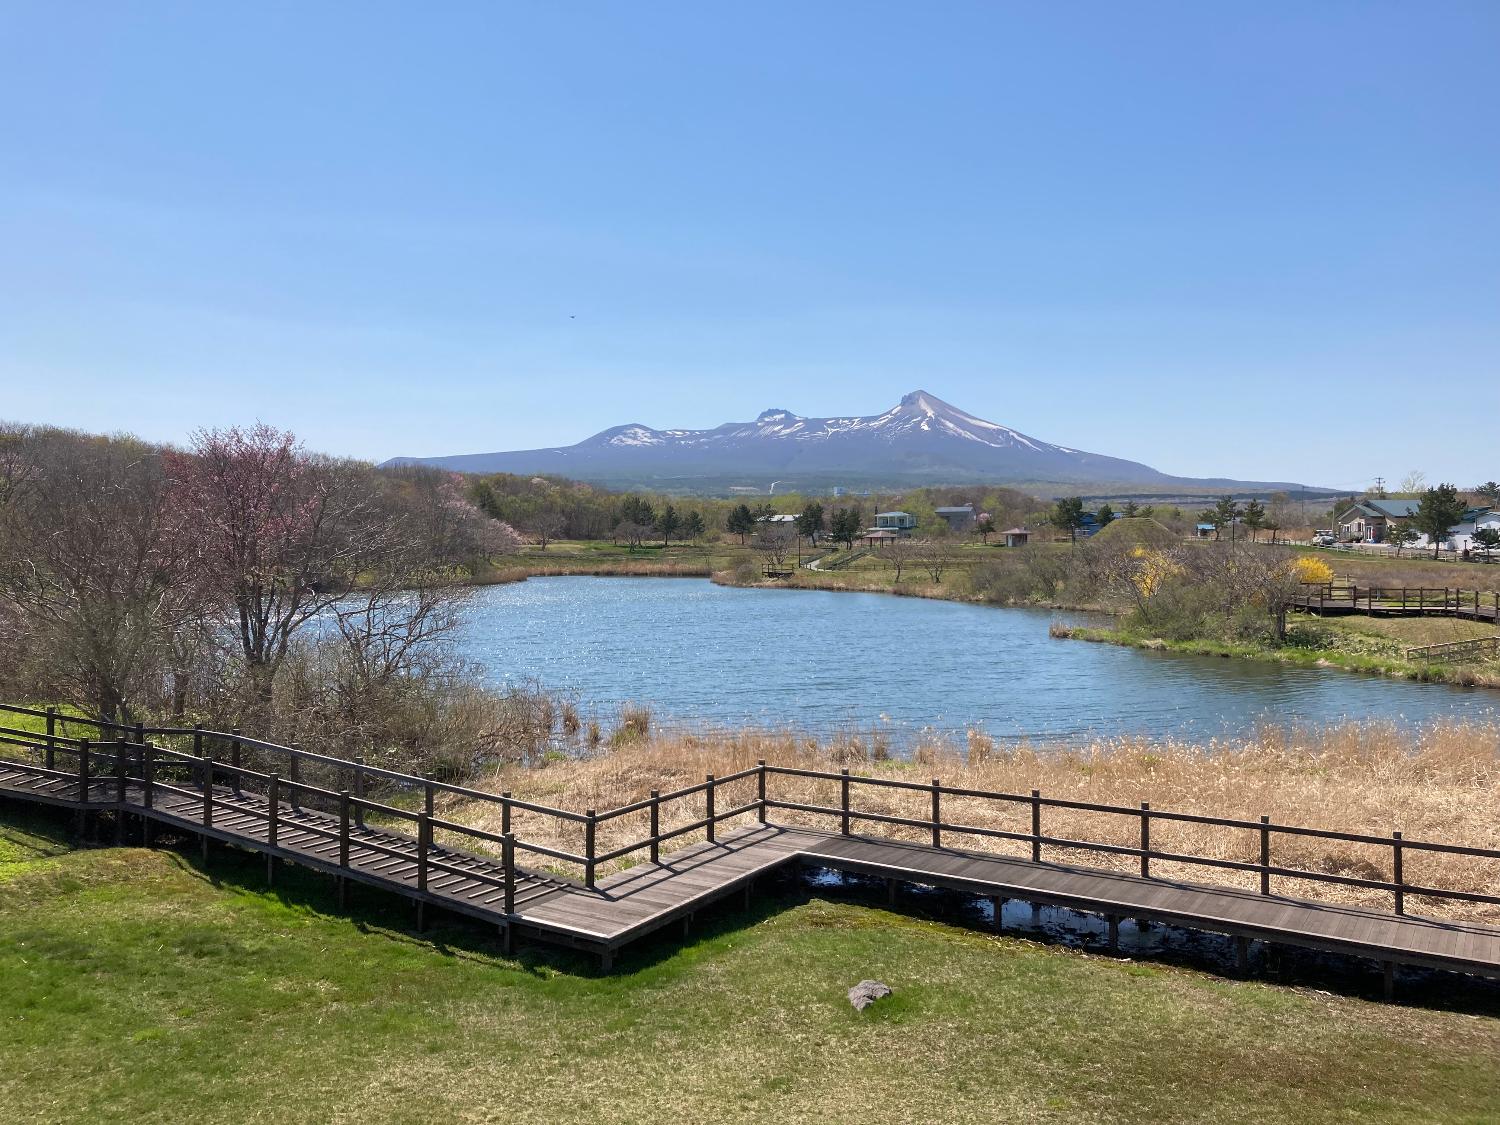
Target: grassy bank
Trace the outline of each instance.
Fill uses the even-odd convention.
[[[627,957],[618,975],[600,979],[563,953],[503,957],[482,930],[459,922],[417,936],[405,907],[357,890],[348,916],[334,913],[330,882],[293,870],[268,894],[257,861],[221,854],[207,873],[170,851],[65,850],[52,826],[0,810],[0,1116],[17,1121],[267,1122],[505,1120],[521,1122],[942,1121],[1482,1121],[1500,1116],[1500,1020],[1406,1007],[1080,954],[835,901],[762,898],[750,914],[705,918],[696,938]],[[845,1002],[845,990],[864,976],[888,981],[897,994],[860,1015]]]
[[[1500,664],[1494,661],[1451,663],[1406,658],[1407,647],[1494,634],[1491,628],[1478,631],[1431,626],[1410,632],[1413,638],[1431,635],[1439,640],[1405,640],[1398,634],[1360,623],[1365,619],[1351,618],[1336,622],[1313,618],[1293,618],[1290,643],[1279,646],[1249,641],[1230,642],[1210,638],[1166,639],[1121,625],[1111,628],[1053,625],[1052,632],[1055,637],[1117,644],[1152,650],[1245,659],[1307,667],[1333,667],[1361,673],[1419,681],[1479,687],[1500,687]],[[1445,622],[1446,626],[1469,624]]]

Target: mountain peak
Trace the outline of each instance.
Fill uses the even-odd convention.
[[[903,396],[900,401],[900,406],[913,408],[926,413],[957,412],[954,407],[926,391],[918,389]]]
[[[769,408],[761,413],[756,419],[756,423],[766,423],[780,421],[797,416],[791,412],[780,408]]]

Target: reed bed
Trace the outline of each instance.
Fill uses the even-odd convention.
[[[1109,804],[1253,820],[1267,814],[1276,823],[1387,836],[1399,829],[1409,839],[1500,849],[1500,720],[1480,720],[1411,728],[1398,723],[1349,723],[1296,730],[1264,727],[1241,739],[1195,743],[1119,738],[1073,747],[1002,745],[976,730],[962,743],[938,736],[919,741],[907,758],[895,759],[869,734],[818,738],[763,731],[686,733],[669,731],[606,743],[594,754],[531,766],[505,765],[483,782],[485,788],[568,809],[605,811],[648,796],[752,767],[761,759],[775,765],[852,773],[969,788]],[[1276,835],[1271,862],[1283,867],[1377,879],[1392,878],[1389,847]],[[1257,831],[1155,821],[1152,849],[1252,863],[1260,859]],[[1500,861],[1406,850],[1405,882],[1500,896]],[[1050,808],[1044,811],[1043,834],[1130,847],[1139,845],[1139,818]],[[1028,832],[1029,806],[974,798],[944,797],[944,822]],[[1273,893],[1390,909],[1390,893],[1276,876]],[[921,819],[931,814],[927,793],[855,786],[855,810]],[[580,827],[518,812],[513,828],[525,839],[577,852],[583,850]],[[769,796],[802,804],[839,805],[837,782],[772,775]],[[1258,874],[1153,860],[1153,876],[1257,888]],[[1408,896],[1408,913],[1500,921],[1500,906]],[[640,812],[599,824],[597,848],[601,854],[648,835],[647,814]],[[1050,860],[1137,872],[1138,858],[1049,846],[1043,855]],[[1027,856],[1030,844],[948,832],[945,845]],[[663,805],[660,820],[664,831],[704,816],[702,795]],[[724,811],[755,800],[755,779],[720,786],[717,809]],[[856,821],[854,831],[900,839],[927,840],[928,830]],[[457,818],[497,832],[499,812],[481,804],[450,809]],[[836,829],[833,816],[773,809],[773,822]],[[645,850],[600,868],[601,875],[646,858]],[[720,825],[721,834],[755,819],[749,815]],[[668,847],[701,841],[702,832],[685,834]]]

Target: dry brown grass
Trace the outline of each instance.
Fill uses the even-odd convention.
[[[664,734],[626,743],[583,759],[504,767],[483,786],[565,809],[602,811],[702,781],[708,771],[721,776],[752,767],[762,758],[775,765],[827,770],[848,766],[858,774],[1005,792],[1135,807],[1148,800],[1153,808],[1251,820],[1265,813],[1276,823],[1381,835],[1400,829],[1406,838],[1500,849],[1500,721],[1407,728],[1394,724],[1350,724],[1290,732],[1268,727],[1243,740],[1198,744],[1119,739],[1071,749],[1000,746],[976,731],[963,747],[939,740],[918,745],[911,760],[871,760],[871,739],[854,735],[823,741],[777,733]],[[1272,863],[1291,868],[1380,879],[1391,878],[1389,847],[1291,836],[1273,837]],[[1152,849],[1247,862],[1258,860],[1258,832],[1213,826],[1153,822]],[[1407,850],[1406,882],[1500,896],[1500,861]],[[1139,817],[1047,808],[1043,834],[1127,846],[1139,844]],[[945,796],[944,822],[1028,832],[1028,805]],[[856,785],[854,805],[858,810],[919,818],[929,815],[930,794]],[[1389,908],[1388,892],[1276,877],[1272,890],[1304,897]],[[519,812],[513,826],[522,839],[581,852],[582,828]],[[770,797],[805,804],[838,805],[837,782],[771,776]],[[1259,885],[1256,874],[1155,860],[1153,875],[1250,887]],[[1500,919],[1500,907],[1411,897],[1408,911],[1450,917]],[[646,836],[646,814],[640,812],[598,825],[600,853]],[[1136,858],[1048,847],[1047,858],[1130,871],[1138,868]],[[702,795],[665,804],[661,824],[667,829],[702,817]],[[1026,855],[1027,843],[948,834],[950,846]],[[446,813],[494,832],[500,827],[497,808],[467,804]],[[755,798],[754,778],[719,787],[720,812]],[[832,828],[833,817],[773,809],[773,822]],[[855,830],[912,839],[926,839],[926,830],[865,823]],[[690,832],[675,843],[691,843],[703,837]]]

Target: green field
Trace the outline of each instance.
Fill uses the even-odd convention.
[[[0,808],[0,1121],[512,1121],[526,1122],[883,1121],[1494,1121],[1500,1114],[1500,1019],[1397,1005],[1077,953],[839,901],[759,899],[752,913],[709,916],[693,940],[661,939],[627,956],[616,976],[598,977],[582,958],[528,951],[507,960],[483,929],[457,922],[415,935],[407,908],[368,891],[354,894],[349,917],[334,914],[328,881],[293,870],[268,893],[257,861],[220,853],[206,873],[175,852],[68,848],[54,821]],[[898,994],[860,1015],[845,1002],[845,990],[864,976],[887,980]]]

